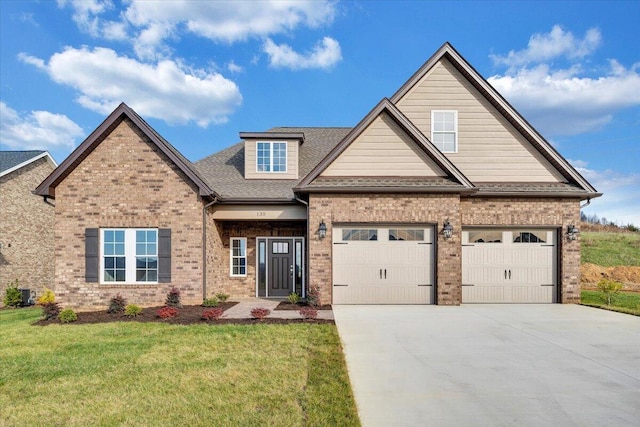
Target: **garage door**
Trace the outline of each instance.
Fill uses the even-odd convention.
[[[557,294],[557,259],[556,230],[525,229],[513,230],[474,229],[472,230],[463,230],[462,265],[463,270],[462,281],[462,303],[549,303],[556,302]]]
[[[333,227],[333,304],[431,304],[433,300],[433,226],[404,226],[344,225]]]

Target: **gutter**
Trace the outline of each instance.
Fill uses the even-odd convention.
[[[306,215],[307,233],[305,238],[305,242],[306,250],[304,250],[305,258],[304,263],[305,267],[304,278],[308,280],[308,269],[309,261],[308,263],[309,245],[310,228],[309,215],[309,203],[301,199],[294,193],[294,197],[296,201],[300,202],[301,204],[305,205],[306,209]],[[307,283],[305,283],[301,286],[302,290],[301,298],[306,298],[306,287]]]
[[[212,201],[203,207],[203,228],[202,247],[203,267],[202,284],[203,296],[203,300],[205,300],[207,295],[207,287],[206,283],[207,275],[207,236],[207,229],[206,212],[207,208],[219,202],[217,196],[214,196]]]

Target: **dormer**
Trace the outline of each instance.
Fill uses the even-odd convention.
[[[299,179],[299,147],[304,141],[304,133],[298,132],[240,132],[240,138],[244,139],[245,149],[245,179]]]

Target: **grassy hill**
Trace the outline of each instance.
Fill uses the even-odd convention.
[[[640,267],[640,233],[620,232],[582,232],[580,236],[581,242],[581,263],[586,263],[595,264],[604,267],[629,266],[636,266]]]

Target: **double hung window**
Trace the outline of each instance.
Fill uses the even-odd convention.
[[[158,279],[158,229],[101,229],[101,235],[101,253],[101,275],[103,283],[121,282],[126,283],[157,283]]]
[[[457,111],[453,110],[433,110],[431,119],[432,127],[432,142],[441,152],[450,153],[457,153],[458,125]]]
[[[231,276],[246,276],[247,272],[247,238],[231,238],[230,247],[231,252],[230,256],[231,260],[230,265],[230,272]]]
[[[256,168],[257,172],[287,172],[287,142],[257,142],[256,147]]]

